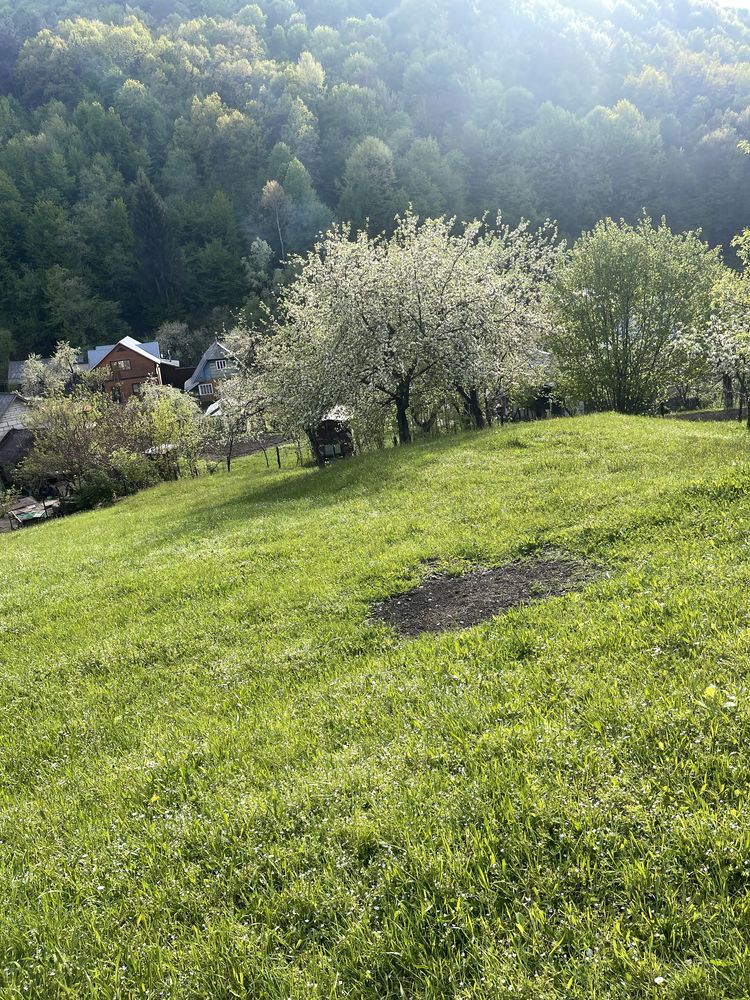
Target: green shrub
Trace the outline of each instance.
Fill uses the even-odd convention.
[[[144,455],[122,449],[114,452],[112,456],[112,464],[118,480],[118,491],[120,495],[129,495],[149,486],[155,485],[161,479],[153,463]]]
[[[119,494],[118,486],[115,480],[105,473],[98,470],[91,470],[83,479],[80,486],[71,497],[66,506],[70,511],[77,511],[90,510],[96,507],[113,502]]]

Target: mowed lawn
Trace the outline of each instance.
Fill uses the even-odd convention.
[[[0,537],[0,997],[515,998],[590,997],[740,998],[750,996],[750,436],[738,426],[603,416],[500,429],[365,456],[326,470],[266,470],[262,459],[243,460],[232,473],[158,487],[108,509]],[[435,566],[453,573],[547,551],[588,560],[597,574],[585,590],[522,608],[464,632],[408,640],[368,621],[369,604],[418,583]]]

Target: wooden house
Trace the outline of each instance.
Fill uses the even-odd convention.
[[[89,351],[87,367],[91,371],[102,368],[109,368],[109,376],[104,383],[103,388],[116,402],[126,402],[132,395],[139,395],[147,381],[153,381],[157,384],[173,384],[168,376],[164,376],[165,369],[176,370],[180,368],[179,361],[162,358],[160,351],[159,344],[155,342],[144,344],[128,336],[121,339],[117,344],[101,346]]]

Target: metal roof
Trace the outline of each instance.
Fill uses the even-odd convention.
[[[14,361],[9,362],[7,379],[9,384],[21,384],[23,377],[23,370],[25,362],[21,361],[18,362]]]
[[[115,344],[100,346],[88,351],[88,362],[87,366],[89,370],[96,368],[116,347],[122,346],[152,360],[156,360],[160,363],[179,367],[179,362],[162,358],[158,342],[142,343],[127,335]]]

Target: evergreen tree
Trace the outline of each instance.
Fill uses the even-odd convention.
[[[133,196],[133,209],[134,227],[140,262],[140,279],[146,295],[154,295],[160,306],[169,307],[174,296],[174,276],[172,259],[173,249],[166,206],[142,169],[138,174]]]

